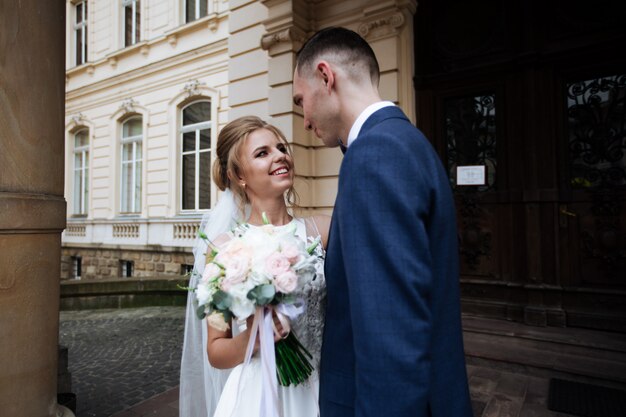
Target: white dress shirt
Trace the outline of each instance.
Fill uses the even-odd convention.
[[[355,141],[358,136],[363,125],[368,118],[374,113],[382,108],[396,105],[390,101],[381,101],[372,104],[365,108],[355,121],[349,132],[349,135],[347,141],[347,147],[349,147],[351,143]]]

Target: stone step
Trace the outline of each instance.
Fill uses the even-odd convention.
[[[622,334],[569,328],[533,327],[511,322],[470,317],[463,317],[465,350],[468,363],[478,365],[511,370],[537,376],[555,376],[588,382],[614,386],[620,388],[626,388],[626,336]]]

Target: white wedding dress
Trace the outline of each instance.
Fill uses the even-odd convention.
[[[323,260],[316,265],[317,273],[309,282],[305,282],[299,295],[306,303],[306,311],[292,323],[292,330],[302,344],[311,354],[314,358],[310,361],[315,369],[307,381],[296,386],[285,387],[278,385],[279,413],[280,417],[315,417],[319,416],[318,398],[320,354],[324,321],[326,288],[323,270]],[[256,354],[245,367],[241,364],[231,370],[217,405],[214,417],[257,417],[260,411],[262,378],[260,358]],[[297,236],[308,242],[320,235],[313,219],[295,219],[291,222],[297,223]],[[322,258],[324,254],[320,244],[316,249],[318,255]]]

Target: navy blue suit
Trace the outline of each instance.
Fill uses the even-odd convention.
[[[461,326],[456,222],[454,204],[448,179],[437,155],[422,133],[413,126],[398,107],[386,107],[375,112],[364,124],[356,141],[348,148],[341,166],[338,193],[331,225],[325,268],[327,284],[327,310],[322,352],[320,395],[321,417],[422,417],[468,417],[472,415],[466,375]]]

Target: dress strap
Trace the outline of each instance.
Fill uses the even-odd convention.
[[[307,218],[303,218],[305,226],[306,226],[306,236],[316,238],[321,235],[320,234],[318,227],[314,217],[305,217]]]

